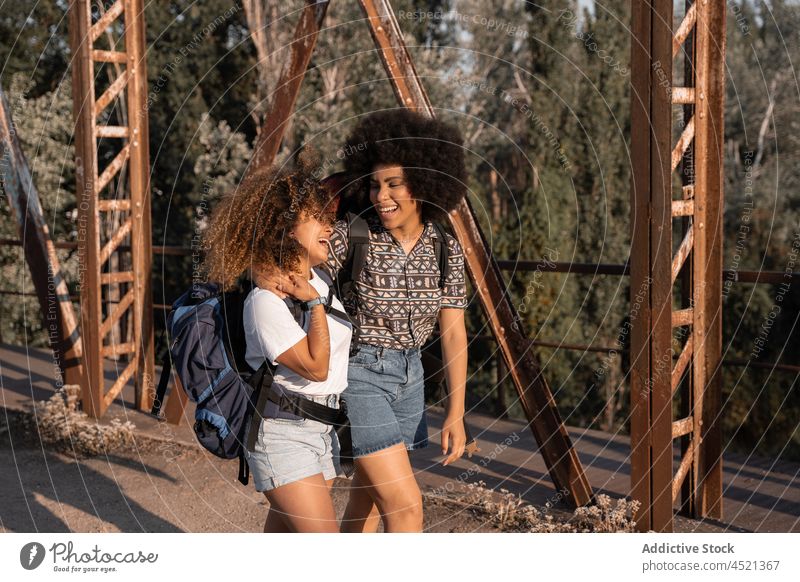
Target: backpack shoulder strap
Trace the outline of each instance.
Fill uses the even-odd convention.
[[[300,306],[300,302],[292,298],[287,296],[283,300],[292,314],[296,322],[302,326],[302,322],[303,312]]]
[[[348,213],[349,234],[348,255],[344,267],[349,269],[350,276],[349,280],[356,282],[366,262],[369,245],[369,226],[366,220],[362,217],[353,213]]]
[[[336,273],[332,284],[338,297],[343,298],[347,297],[366,263],[369,247],[369,226],[364,218],[352,212],[348,212],[345,216],[348,227],[348,243],[346,257]]]
[[[266,358],[257,371],[251,375],[247,382],[252,389],[251,400],[252,411],[246,434],[245,445],[239,450],[239,470],[238,479],[245,487],[249,482],[249,465],[246,459],[246,451],[254,451],[257,440],[261,415],[260,411],[264,409],[276,367],[271,364]],[[269,386],[265,387],[268,382]]]
[[[345,312],[334,307],[333,304],[333,300],[335,296],[335,291],[334,282],[326,270],[321,268],[314,268],[315,273],[328,285],[327,301],[325,308],[326,313],[330,314],[340,319],[348,322],[352,325],[354,325],[354,321],[352,317]]]
[[[151,415],[160,418],[160,414],[171,376],[172,359],[168,348],[162,362],[162,369],[151,411]],[[168,336],[166,327],[162,334],[162,339],[166,344]]]
[[[436,256],[440,272],[439,287],[444,290],[449,268],[449,246],[447,240],[447,235],[443,226],[439,222],[434,222],[433,225],[437,235],[434,243]]]
[[[348,242],[346,256],[335,272],[332,281],[328,281],[329,277],[325,279],[329,286],[328,304],[325,311],[338,318],[350,321],[353,331],[353,336],[351,342],[351,348],[356,345],[359,332],[359,328],[355,319],[345,312],[333,308],[331,300],[334,293],[344,302],[350,296],[353,291],[355,283],[364,267],[368,256],[370,240],[370,232],[369,225],[364,218],[353,212],[347,212],[344,217],[348,227],[347,238]]]
[[[312,269],[315,274],[324,282],[329,286],[331,285],[333,281],[326,268],[318,267],[313,267]]]

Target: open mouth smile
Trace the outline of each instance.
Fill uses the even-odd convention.
[[[397,204],[393,205],[382,206],[377,208],[378,211],[381,216],[388,216],[396,212],[400,207]]]

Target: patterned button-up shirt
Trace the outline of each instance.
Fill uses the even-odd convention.
[[[439,235],[432,223],[426,222],[421,236],[407,256],[401,245],[381,223],[379,217],[370,215],[367,218],[370,239],[369,250],[364,268],[354,285],[355,293],[349,297],[341,298],[346,310],[354,316],[360,329],[359,343],[399,349],[423,346],[435,327],[440,308],[465,308],[467,304],[463,251],[457,239],[446,233],[449,265],[444,288],[439,287],[440,272],[435,253],[434,239]],[[347,256],[349,235],[347,220],[340,220],[335,223],[326,268],[335,274]]]

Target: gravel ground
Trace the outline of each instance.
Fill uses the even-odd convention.
[[[178,447],[149,439],[137,438],[134,446],[116,450],[113,454],[82,458],[68,451],[57,451],[44,447],[36,435],[20,429],[12,422],[0,435],[0,464],[7,469],[0,473],[0,531],[23,532],[258,532],[262,530],[268,507],[263,494],[255,491],[253,485],[243,486],[237,481],[238,461],[219,459],[201,448]],[[497,531],[472,511],[438,500],[425,500],[425,530],[432,532],[458,532]],[[334,484],[333,499],[340,517],[346,503],[348,480],[340,479]]]
[[[92,456],[78,454],[69,446],[43,445],[37,431],[23,421],[32,418],[24,412],[5,409],[0,414],[0,463],[7,469],[0,473],[0,532],[261,532],[269,508],[264,495],[254,490],[252,482],[246,487],[237,482],[238,461],[219,459],[196,444],[188,445],[134,431],[132,444],[117,446],[111,453]],[[475,493],[462,488],[442,495],[441,479],[432,478],[423,470],[419,475],[424,501],[424,532],[485,532],[516,531],[513,518],[498,526],[498,514],[508,515],[508,496],[505,505],[497,494],[478,495],[479,502],[501,500],[489,509],[476,508]],[[742,531],[732,527],[694,521],[676,516],[673,527],[676,532]],[[339,479],[334,484],[332,495],[340,519],[347,501],[349,480]],[[572,513],[555,505],[546,511],[555,521],[571,521]]]

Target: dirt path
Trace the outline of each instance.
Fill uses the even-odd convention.
[[[0,531],[27,532],[257,532],[262,530],[268,508],[263,494],[255,491],[252,484],[244,488],[237,480],[238,462],[221,460],[199,448],[167,447],[155,441],[139,439],[134,446],[107,456],[77,459],[70,453],[45,450],[36,438],[13,431],[0,435],[0,464],[7,469],[0,473],[0,490],[3,494],[0,506]],[[470,511],[435,503],[425,504],[425,530],[433,532],[495,531]],[[348,481],[338,479],[332,494],[340,518],[346,502]]]
[[[119,447],[111,453],[87,457],[68,449],[54,450],[52,445],[44,446],[36,431],[24,426],[25,413],[2,409],[5,423],[0,423],[0,462],[7,470],[0,472],[0,532],[260,532],[269,507],[263,495],[251,485],[243,486],[237,481],[238,461],[219,459],[197,445],[176,439],[161,439],[138,432],[132,444]],[[504,496],[478,488],[478,506],[468,482],[459,477],[470,472],[454,467],[452,475],[438,474],[437,465],[431,460],[437,455],[435,446],[422,450],[413,460],[424,498],[424,532],[482,532],[519,531],[519,522],[498,523],[497,515],[535,507],[545,512],[545,502],[534,507],[517,501],[511,492]],[[702,523],[675,516],[675,532],[736,531],[729,525]],[[333,499],[340,519],[346,503],[349,481],[340,478],[333,487]],[[560,502],[546,510],[553,520],[566,522],[574,518]],[[519,487],[521,483],[504,479],[499,486]],[[490,473],[475,473],[473,483],[480,477],[491,478]],[[467,466],[475,461],[461,460],[461,464]],[[482,503],[491,500],[487,509]]]
[[[77,462],[73,453],[44,452],[38,440],[15,433],[13,450],[8,432],[3,431],[7,415],[30,414],[34,402],[40,403],[54,396],[52,357],[50,351],[0,345],[0,457],[6,470],[0,473],[0,528],[15,531],[176,531],[260,531],[267,508],[251,484],[248,489],[237,483],[237,461],[224,462],[202,451],[192,431],[193,408],[188,406],[180,425],[158,422],[149,415],[135,410],[133,386],[126,386],[97,425],[131,421],[135,424],[136,446]],[[495,514],[481,515],[449,499],[446,506],[434,498],[461,490],[483,480],[491,490],[506,489],[535,507],[548,509],[554,516],[573,517],[560,494],[556,491],[537,444],[525,422],[470,413],[467,420],[481,447],[481,453],[442,467],[439,446],[442,410],[432,407],[427,411],[432,446],[415,452],[411,460],[426,500],[427,531],[471,531],[487,529]],[[673,521],[674,532],[712,532],[729,531],[800,532],[800,463],[725,452],[723,464],[723,520],[691,520],[676,514]],[[622,500],[630,496],[630,444],[627,436],[567,426],[568,432],[594,492]],[[333,492],[340,511],[347,493],[339,487]],[[680,450],[674,450],[673,467],[678,467]]]

